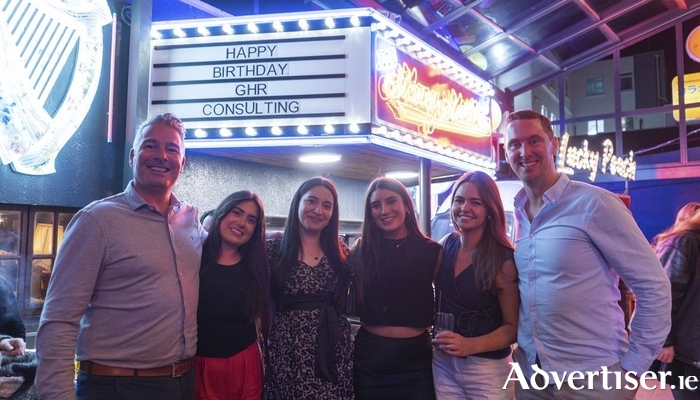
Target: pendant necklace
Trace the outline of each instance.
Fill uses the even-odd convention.
[[[396,247],[397,248],[398,248],[407,240],[408,236],[407,236],[403,238],[399,243],[395,245]]]

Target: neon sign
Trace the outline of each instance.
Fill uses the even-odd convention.
[[[569,147],[568,142],[570,137],[568,133],[564,133],[560,139],[560,143],[558,155],[558,172],[565,173],[571,175],[574,173],[574,169],[579,169],[591,172],[589,176],[590,181],[594,181],[598,171],[604,174],[608,173],[614,175],[627,179],[634,180],[636,175],[636,162],[633,158],[633,152],[629,151],[629,158],[624,158],[615,156],[613,143],[610,139],[606,139],[603,143],[603,152],[602,156],[598,153],[588,149],[588,141],[584,139],[582,148],[578,148],[573,146]]]
[[[0,82],[0,164],[11,164],[15,172],[32,175],[43,175],[55,172],[55,161],[59,152],[80,126],[89,111],[97,92],[102,67],[103,47],[102,27],[112,22],[112,15],[106,0],[85,0],[80,2],[55,0],[34,1],[17,0],[12,7],[8,1],[0,12],[0,74],[3,78]],[[68,88],[63,91],[61,75],[64,71],[71,72]],[[55,103],[61,104],[55,111],[50,105]],[[52,100],[55,95],[60,101]]]
[[[475,98],[465,98],[461,93],[457,93],[453,87],[448,90],[440,91],[429,88],[418,81],[416,68],[409,67],[405,62],[397,65],[393,72],[381,76],[379,80],[379,96],[386,102],[396,119],[416,124],[421,134],[431,135],[436,128],[460,134],[477,137],[489,137],[491,124],[489,116],[484,114],[483,108]]]
[[[473,78],[466,79],[453,68],[445,68],[441,62],[432,61],[400,47],[383,37],[376,35],[374,46],[374,77],[373,81],[374,107],[374,123],[407,133],[438,146],[468,149],[472,154],[491,159],[493,155],[493,148],[491,139],[492,119],[491,99],[487,93],[479,89]]]

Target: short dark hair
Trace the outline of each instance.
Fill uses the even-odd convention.
[[[545,116],[535,111],[527,109],[522,109],[524,110],[519,110],[509,113],[506,119],[506,125],[508,125],[512,122],[518,120],[527,120],[534,119],[539,120],[541,124],[544,131],[551,140],[554,137],[554,133],[552,125],[550,120]]]

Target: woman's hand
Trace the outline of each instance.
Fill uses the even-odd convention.
[[[444,351],[446,354],[454,356],[463,357],[476,353],[477,351],[474,346],[474,340],[471,338],[466,338],[456,333],[447,331],[438,334],[432,341],[438,350]]]

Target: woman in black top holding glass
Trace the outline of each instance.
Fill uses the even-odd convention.
[[[355,339],[354,380],[356,399],[434,399],[433,381],[431,368],[432,346],[428,328],[433,323],[434,301],[432,282],[441,254],[441,248],[439,244],[423,235],[419,230],[412,201],[405,187],[398,180],[382,177],[374,180],[367,189],[365,203],[365,214],[361,236],[352,252],[350,262],[354,265],[357,289],[357,305],[362,325]]]

